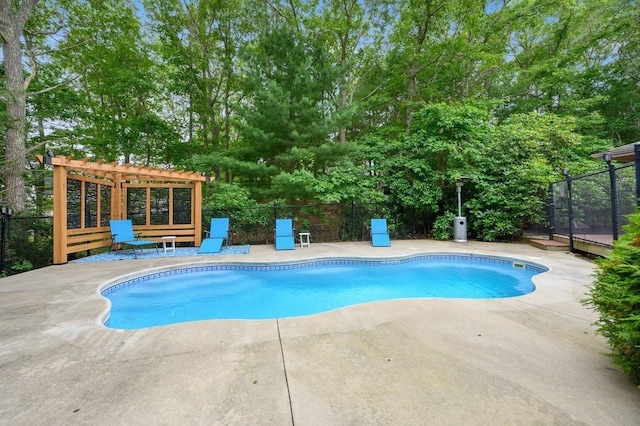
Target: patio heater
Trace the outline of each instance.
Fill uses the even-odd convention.
[[[467,177],[460,177],[456,182],[456,187],[458,202],[458,216],[454,218],[454,242],[467,242],[467,222],[466,217],[462,217],[462,200],[461,193],[464,183],[471,179]]]

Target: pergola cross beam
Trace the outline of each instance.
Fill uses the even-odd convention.
[[[146,166],[136,166],[128,163],[121,165],[116,162],[110,163],[106,163],[102,160],[93,162],[86,159],[78,160],[74,160],[72,156],[67,157],[58,155],[54,157],[47,157],[47,164],[65,167],[70,170],[76,170],[97,176],[109,177],[115,174],[120,174],[127,180],[145,180],[145,178],[151,180],[174,181],[198,181],[203,182],[207,180],[207,177],[195,172],[185,171],[177,171],[173,169],[166,169],[154,168]],[[36,155],[39,162],[43,163],[46,161],[42,155]]]

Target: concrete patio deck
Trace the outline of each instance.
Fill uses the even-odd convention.
[[[293,251],[276,252],[272,246],[251,246],[249,254],[190,258],[156,258],[97,263],[74,263],[44,268],[0,280],[0,424],[7,425],[396,425],[529,425],[533,424],[588,425],[640,425],[640,391],[602,354],[608,350],[604,339],[594,335],[595,314],[580,304],[591,278],[593,264],[567,253],[543,251],[525,244],[461,243],[414,240],[392,242],[391,248],[373,248],[366,242],[316,244]],[[469,300],[408,299],[363,304],[307,317],[257,321],[206,321],[131,331],[111,330],[98,323],[108,306],[97,290],[107,281],[149,270],[192,263],[281,261],[333,256],[380,257],[437,252],[501,255],[544,264],[552,269],[534,278],[538,290],[528,295],[511,299]]]

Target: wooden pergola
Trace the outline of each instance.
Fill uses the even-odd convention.
[[[112,242],[109,225],[111,219],[131,219],[136,232],[141,233],[141,238],[160,242],[162,236],[175,236],[177,242],[190,243],[200,247],[202,236],[202,183],[209,179],[199,173],[107,162],[103,160],[93,162],[88,159],[76,160],[71,156],[39,156],[37,161],[53,166],[53,224],[54,264],[67,263],[69,254],[104,247],[110,247]]]

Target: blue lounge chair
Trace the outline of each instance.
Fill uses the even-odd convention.
[[[229,222],[229,218],[212,218],[211,221],[210,230],[205,232],[205,239],[200,246],[199,253],[219,253],[221,249],[223,242],[228,246]]]
[[[295,232],[292,223],[292,219],[276,219],[275,238],[274,236],[275,246],[275,250],[291,250],[295,249],[294,232]]]
[[[110,228],[112,239],[112,243],[111,248],[117,250],[119,245],[127,245],[131,247],[134,254],[134,258],[137,258],[136,247],[141,251],[144,246],[155,246],[157,254],[158,250],[157,243],[149,240],[140,240],[139,238],[140,234],[136,235],[134,233],[132,221],[128,219],[124,220],[110,220]]]
[[[371,219],[371,242],[372,246],[377,247],[387,247],[391,246],[390,238],[388,232],[386,219],[382,218],[383,219]]]

